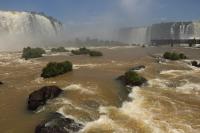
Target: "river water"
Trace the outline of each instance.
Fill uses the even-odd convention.
[[[105,56],[98,58],[94,58],[87,56],[72,56],[68,53],[56,54],[50,54],[40,58],[26,61],[20,58],[21,52],[0,52],[0,80],[4,82],[0,87],[0,133],[34,133],[34,129],[41,121],[45,119],[50,112],[57,112],[61,113],[67,117],[72,118],[84,124],[84,128],[79,132],[84,133],[200,133],[200,69],[192,67],[188,64],[189,60],[177,61],[170,61],[159,64],[151,55],[160,55],[167,51],[176,51],[183,52],[191,59],[199,60],[199,54],[200,50],[196,49],[182,48],[158,47],[149,47],[145,48],[135,47],[121,47],[116,48],[99,48],[98,50],[102,51]],[[60,87],[64,90],[63,94],[57,98],[48,102],[48,104],[40,108],[35,112],[29,112],[26,108],[28,95],[33,91],[38,89],[46,85],[56,85]],[[146,65],[145,69],[137,72],[149,80],[146,86],[130,88],[129,91],[116,80],[116,78],[135,65]],[[46,79],[40,78],[40,74],[43,67],[50,61],[62,61],[69,60],[74,64],[74,71],[54,78]]]

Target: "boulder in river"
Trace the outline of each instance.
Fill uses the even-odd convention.
[[[39,106],[44,105],[45,105],[48,99],[52,99],[59,96],[63,90],[56,86],[47,86],[43,87],[40,89],[33,92],[29,95],[28,102],[28,110],[36,110]]]
[[[196,62],[198,61],[193,61],[192,60],[191,65],[196,67],[200,67],[200,63]]]
[[[47,120],[44,121],[39,124],[35,129],[35,133],[76,133],[83,128],[83,125],[70,118],[67,118],[62,115],[58,113],[54,113],[52,117]]]

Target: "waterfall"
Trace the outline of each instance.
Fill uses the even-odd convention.
[[[121,35],[120,41],[128,43],[142,43],[142,44],[146,43],[150,43],[151,40],[163,40],[168,39],[166,40],[173,39],[177,40],[182,39],[194,39],[192,38],[200,39],[200,21],[196,21],[194,22],[166,22],[164,23],[154,24],[150,26],[143,28],[145,27],[128,28],[121,30],[120,31],[120,37]]]
[[[32,12],[25,12],[7,11],[0,11],[0,34],[4,34],[21,35],[39,36],[49,37],[54,36],[55,36],[62,31],[62,24],[58,21],[57,20],[52,18],[53,17],[44,16],[46,15]]]

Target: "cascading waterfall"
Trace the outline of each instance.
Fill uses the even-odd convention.
[[[25,12],[7,11],[0,11],[0,34],[22,35],[39,36],[44,36],[48,37],[55,36],[62,31],[62,24],[58,21],[57,20],[52,18],[52,17],[45,16],[45,15],[41,13],[42,14],[31,12]]]
[[[197,22],[193,22],[194,32],[194,36],[196,39],[200,39],[200,21],[195,21]]]
[[[194,38],[199,39],[200,37],[200,21],[196,21],[194,22],[170,22],[155,24],[152,25],[147,27],[143,27],[131,28],[121,29],[120,32],[120,36],[119,40],[126,43],[136,43],[147,44],[153,40],[173,39],[179,40],[180,39],[192,39]]]
[[[61,39],[62,35],[63,27],[61,23],[57,20],[42,13],[28,12],[8,11],[0,11],[0,49],[15,50],[20,49],[26,46],[44,46],[54,44],[58,42]]]

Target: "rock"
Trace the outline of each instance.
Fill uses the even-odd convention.
[[[196,67],[200,67],[200,62],[199,65],[197,61],[193,61],[192,60],[191,65]]]
[[[45,105],[47,100],[50,99],[52,99],[59,96],[60,93],[61,95],[62,89],[58,88],[60,87],[54,86],[45,86],[38,90],[33,92],[29,95],[28,104],[28,110],[36,110],[39,106],[44,105]]]
[[[130,71],[138,71],[142,69],[145,69],[145,66],[143,65],[138,65],[140,66],[136,66],[130,69]]]
[[[0,85],[3,85],[3,83],[4,82],[0,81]]]
[[[41,122],[35,129],[35,133],[76,133],[83,128],[83,125],[74,121],[73,119],[67,118],[66,118],[62,115],[58,113],[55,113],[53,114],[54,116],[45,121]]]

